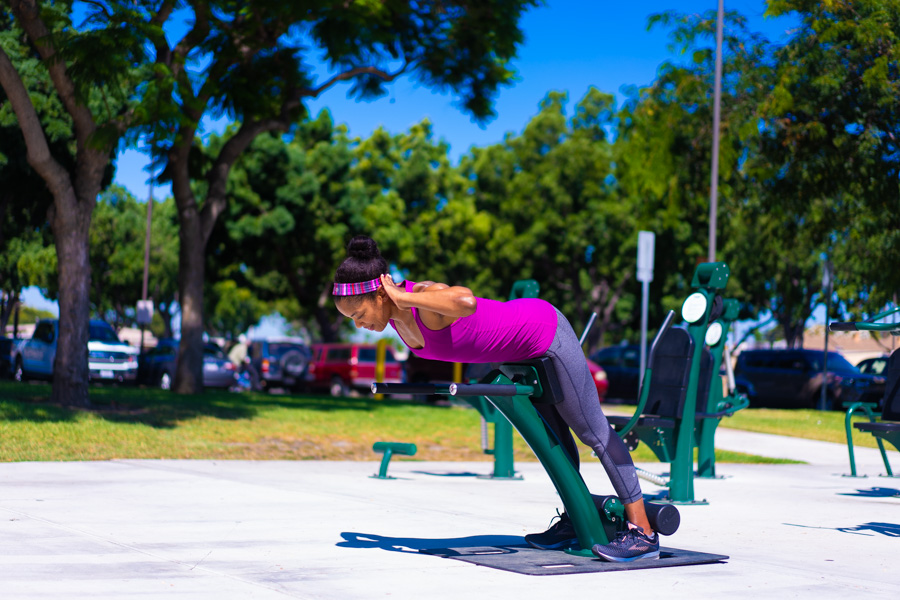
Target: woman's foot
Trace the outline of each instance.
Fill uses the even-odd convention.
[[[525,541],[533,547],[539,549],[555,549],[566,548],[577,544],[577,536],[571,520],[565,512],[558,514],[559,520],[552,524],[546,532],[535,534],[529,534],[525,536]]]
[[[592,549],[593,554],[607,561],[614,562],[629,562],[640,559],[659,558],[659,536],[655,532],[651,538],[644,533],[644,529],[629,522],[626,530],[621,532],[614,540],[605,545],[595,544]]]

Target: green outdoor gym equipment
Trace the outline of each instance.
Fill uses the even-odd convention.
[[[482,418],[483,436],[483,449],[485,453],[494,457],[493,472],[489,475],[481,477],[488,479],[511,480],[521,480],[522,476],[516,474],[514,466],[513,437],[513,427],[507,418],[497,409],[493,403],[483,396],[465,396],[460,398],[478,411]],[[539,282],[532,279],[515,281],[509,295],[509,300],[514,300],[520,298],[537,298],[540,290]],[[494,441],[493,448],[487,448],[487,423],[494,423]]]
[[[624,525],[624,505],[615,497],[592,497],[574,464],[554,432],[545,422],[534,407],[535,403],[555,404],[562,400],[562,395],[553,365],[549,358],[543,357],[531,360],[504,364],[492,372],[479,384],[452,384],[448,387],[436,384],[427,392],[459,396],[482,396],[488,399],[519,432],[531,448],[545,469],[559,494],[576,531],[579,547],[568,549],[569,553],[581,556],[592,556],[591,548],[596,544],[607,544]],[[648,516],[654,529],[666,534],[673,533],[677,527],[678,515],[662,507],[646,503]],[[372,390],[377,393],[411,393],[409,388],[419,389],[423,385],[373,383]]]
[[[695,289],[682,304],[682,316],[687,329],[670,328],[675,312],[670,312],[652,344],[647,367],[641,383],[638,405],[632,418],[609,416],[610,423],[632,449],[636,444],[635,438],[645,443],[661,461],[670,464],[667,502],[678,504],[706,504],[695,499],[693,482],[694,476],[693,451],[701,434],[694,432],[699,421],[721,418],[736,409],[732,407],[708,413],[708,392],[704,395],[698,411],[698,393],[701,388],[701,373],[708,323],[724,315],[724,301],[717,295],[726,285],[731,271],[724,262],[702,263],[696,268],[691,285]],[[714,452],[714,429],[703,434],[704,453]],[[712,388],[712,380],[704,382]]]
[[[715,470],[715,432],[723,417],[732,415],[737,411],[748,406],[750,402],[745,395],[738,393],[734,387],[730,361],[725,363],[729,381],[728,395],[723,393],[722,380],[719,373],[723,362],[727,333],[739,314],[739,301],[727,298],[723,303],[723,309],[721,317],[710,324],[706,331],[705,340],[711,356],[710,374],[707,399],[703,410],[707,417],[698,419],[696,426],[696,442],[698,449],[697,474],[699,478],[717,478]],[[703,402],[701,397],[698,401],[698,407]],[[712,416],[718,414],[722,416]]]
[[[885,394],[881,403],[881,413],[876,412],[877,407],[870,403],[858,402],[852,404],[848,407],[845,419],[846,432],[851,469],[851,476],[856,477],[856,469],[851,426],[851,418],[854,411],[862,409],[869,418],[868,422],[859,422],[852,425],[857,429],[871,434],[876,438],[888,477],[894,477],[883,443],[885,440],[900,451],[900,351],[895,350],[888,360]],[[865,322],[834,322],[829,325],[830,331],[867,331],[888,332],[895,336],[900,336],[900,323],[880,323],[876,322],[894,314],[900,313],[900,307],[877,314]]]
[[[371,476],[372,478],[381,479],[395,479],[387,475],[388,467],[393,454],[411,456],[416,455],[417,449],[416,445],[411,443],[391,442],[382,442],[373,443],[373,451],[377,453],[383,454],[378,475]]]

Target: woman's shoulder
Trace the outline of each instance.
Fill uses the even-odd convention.
[[[416,292],[422,292],[427,290],[432,291],[436,291],[448,288],[447,284],[431,281],[408,282],[406,281],[407,291]]]

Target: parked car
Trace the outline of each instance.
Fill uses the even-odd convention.
[[[143,384],[157,386],[161,389],[167,390],[171,388],[176,370],[179,340],[170,338],[164,338],[159,340],[156,347],[149,350],[140,357],[138,381]],[[206,342],[204,346],[203,371],[203,383],[204,387],[223,388],[228,388],[236,383],[236,374],[235,367],[227,357],[219,346],[213,342]]]
[[[593,380],[595,384],[600,401],[603,402],[607,396],[609,384],[608,376],[604,368],[595,362],[587,358],[587,363]]]
[[[120,340],[112,327],[102,320],[90,320],[89,325],[88,358],[89,374],[91,381],[126,382],[135,382],[137,374],[139,350]],[[59,334],[59,322],[55,319],[42,319],[36,325],[32,338],[20,344],[15,360],[14,377],[19,381],[29,378],[48,379],[52,378]]]
[[[739,384],[739,391],[747,394],[752,406],[816,408],[821,398],[823,351],[796,349],[791,350],[746,350],[739,355],[735,369],[735,376]],[[879,402],[884,393],[885,377],[862,373],[837,352],[829,352],[827,362],[826,391],[826,409],[840,409],[843,402],[862,401]]]
[[[312,345],[312,359],[309,366],[310,380],[310,387],[314,389],[328,389],[332,396],[346,396],[350,390],[369,391],[371,385],[376,379],[376,368],[377,346],[373,344],[355,344],[323,343]],[[383,383],[399,383],[403,381],[402,365],[396,358],[391,348],[387,346],[385,354],[385,371]]]
[[[888,361],[888,357],[881,357],[866,359],[861,361],[856,365],[862,374],[866,374],[880,376],[886,376]]]
[[[640,376],[640,347],[636,345],[621,345],[604,348],[592,354],[589,358],[605,370],[608,383],[606,397],[624,400],[630,402],[637,402]]]
[[[310,348],[299,338],[284,337],[252,340],[248,346],[248,356],[254,389],[269,390],[276,388],[285,388],[295,391],[305,390],[308,386],[310,374],[308,369],[311,356]]]

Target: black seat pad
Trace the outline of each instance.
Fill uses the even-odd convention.
[[[900,421],[900,350],[895,350],[889,359],[887,373],[887,377],[882,405],[882,421]]]
[[[520,361],[513,363],[503,363],[498,369],[515,383],[520,383],[517,379],[518,375],[516,367],[520,366],[533,367],[537,373],[542,390],[541,396],[531,396],[531,401],[536,404],[557,404],[563,401],[564,397],[557,373],[551,359],[546,356]],[[521,382],[527,385],[529,382]]]
[[[897,431],[900,431],[900,422],[877,422],[875,423],[867,422],[854,423],[854,427],[861,431],[870,432],[880,432],[885,433]]]
[[[638,426],[654,427],[669,429],[675,427],[675,420],[670,418],[662,417],[654,415],[645,415],[640,417],[637,423]],[[631,417],[619,416],[608,416],[607,418],[610,424],[617,430],[621,429],[630,421]]]

